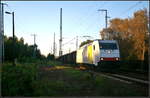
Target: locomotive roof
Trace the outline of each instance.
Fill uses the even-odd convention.
[[[96,39],[92,41],[97,41],[103,43],[116,43],[118,41],[114,40],[106,40]],[[81,47],[78,48],[81,48],[87,47],[87,45],[89,45],[93,42],[89,42],[91,43],[86,44]]]
[[[113,43],[111,42],[116,42],[116,40],[105,40],[97,39],[93,41],[105,42],[103,43],[108,42],[109,44],[109,42]]]

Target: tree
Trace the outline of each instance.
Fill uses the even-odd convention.
[[[53,54],[49,53],[47,56],[47,59],[50,60],[54,60],[55,58]]]
[[[121,57],[122,55],[123,59],[131,60],[144,60],[144,56],[146,52],[147,51],[148,51],[148,19],[147,10],[145,9],[141,10],[140,10],[134,13],[134,16],[130,18],[122,19],[116,18],[111,20],[110,23],[110,27],[109,25],[108,29],[103,29],[100,33],[102,37],[102,39],[106,39],[104,38],[118,40],[120,48],[121,53]]]
[[[34,51],[37,57],[37,59],[38,59],[44,58],[43,54],[42,56],[40,50],[38,49],[35,50],[37,51],[33,50],[35,49],[34,45],[32,45],[24,44],[24,39],[23,38],[17,39],[19,38],[15,37],[15,52],[14,50],[15,54],[15,58],[17,59],[28,58],[33,58],[33,55]],[[13,59],[13,54],[12,56],[13,50],[12,51],[13,43],[13,39],[14,38],[5,36],[4,38],[5,48],[4,53],[5,51],[5,61],[12,61]],[[35,46],[37,47],[37,45]]]
[[[131,25],[134,27],[131,27],[135,29],[131,29],[131,34],[133,35],[132,39],[134,42],[134,48],[135,52],[137,55],[138,59],[143,60],[144,60],[144,56],[146,49],[147,44],[146,43],[145,41],[147,40],[148,24],[148,20],[147,11],[146,9],[142,10],[141,10],[134,13],[134,16],[131,20]]]
[[[110,40],[114,39],[115,34],[114,33],[112,29],[110,28],[106,28],[108,29],[104,28],[100,33],[102,40]]]

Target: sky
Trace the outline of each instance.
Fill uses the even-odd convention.
[[[41,51],[42,54],[46,56],[49,53],[53,53],[52,49],[53,49],[54,32],[55,32],[56,38],[56,52],[58,56],[59,47],[60,27],[60,8],[62,8],[62,29],[63,45],[62,50],[63,48],[63,54],[76,50],[76,36],[78,36],[78,46],[79,46],[81,42],[86,40],[89,39],[101,39],[99,31],[100,32],[104,27],[105,29],[105,13],[103,12],[98,11],[98,9],[107,9],[109,18],[108,19],[108,27],[109,25],[109,21],[110,19],[119,18],[129,18],[133,16],[133,13],[141,9],[145,8],[149,9],[149,2],[147,1],[5,1],[3,2],[9,5],[4,7],[5,12],[6,11],[10,11],[10,12],[14,11],[15,15],[15,35],[19,38],[23,37],[25,42],[29,44],[29,45],[33,45],[34,43],[34,39],[32,35],[32,34],[36,34],[36,43]],[[12,36],[12,20],[11,15],[7,14],[4,14],[4,34],[7,36]],[[84,36],[92,36],[88,38],[83,37]]]

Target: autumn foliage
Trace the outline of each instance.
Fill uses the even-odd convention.
[[[121,58],[125,60],[141,60],[148,59],[148,41],[149,37],[148,24],[149,18],[148,13],[146,9],[143,9],[138,11],[133,14],[133,17],[128,18],[124,19],[117,18],[110,20],[110,26],[106,29],[102,29],[104,30],[100,31],[100,36],[101,34],[102,39],[117,40],[118,40],[120,48],[121,54]],[[146,55],[146,59],[145,57]]]

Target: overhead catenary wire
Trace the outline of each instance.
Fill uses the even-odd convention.
[[[80,16],[75,22],[75,23],[79,23],[79,25],[80,27],[83,22],[81,22],[82,21],[86,19],[89,15],[90,13],[88,12],[90,12],[92,7],[94,6],[95,8],[95,5],[92,5],[88,6],[88,7],[86,11],[86,15],[87,13],[86,17],[82,17]],[[80,19],[80,22],[79,21]]]
[[[85,22],[81,22],[87,20],[87,19],[89,16],[92,16],[93,13],[95,13],[95,12],[91,12],[93,10],[91,8],[92,7],[94,8],[97,7],[98,4],[96,4],[96,6],[95,5],[91,5],[91,6],[89,10],[87,10],[88,14],[86,15],[86,17],[81,17],[78,19],[78,21],[75,21],[75,23],[78,23],[79,22],[79,28],[78,28],[80,31],[83,31],[81,30],[81,27],[83,25],[83,23],[85,23]],[[65,43],[65,44],[62,45],[63,47],[64,45],[68,44],[77,38],[76,37],[72,39]],[[104,6],[105,1],[102,6]],[[80,20],[80,23],[79,20]],[[81,20],[83,20],[81,21]],[[91,12],[91,13],[90,12]]]
[[[93,15],[96,15],[94,14],[95,13],[95,10],[87,16],[86,18],[84,18],[84,19],[88,20],[87,18],[92,16],[93,17]],[[105,1],[101,7],[104,7],[106,3]],[[83,25],[83,23],[87,24],[87,21],[86,22],[82,22],[82,25]],[[93,24],[90,24],[86,26],[89,27],[89,25],[93,25]],[[95,7],[97,7],[98,4],[97,3]],[[81,30],[82,32],[83,30]],[[80,26],[81,29],[81,26]],[[97,8],[96,8],[97,9]],[[85,29],[86,30],[86,29]]]
[[[126,10],[119,14],[118,16],[120,16],[124,15],[132,9],[136,7],[138,4],[143,3],[140,1],[130,7]]]
[[[63,44],[61,45],[63,46],[70,43],[71,42],[75,39],[77,38],[75,36],[74,38],[70,40]]]
[[[140,1],[130,7],[119,15],[120,16],[127,12],[135,7],[139,4],[143,2]],[[82,29],[83,32],[87,30],[88,29],[89,31],[89,26],[91,30],[92,29],[91,26],[94,27],[93,24],[89,24],[91,25],[88,25],[86,29],[83,31]],[[91,14],[91,16],[92,16],[92,15]],[[81,26],[80,25],[80,27],[81,27]]]
[[[140,1],[130,7],[125,11],[122,11],[125,13],[130,10],[136,7],[137,5],[143,3]],[[121,23],[117,24],[117,25],[121,25],[125,22],[119,22]],[[115,25],[112,26],[117,27]]]
[[[140,1],[130,7],[125,11],[122,13],[125,13],[130,10],[134,8],[139,4],[142,2]],[[91,23],[90,25],[88,25],[86,29],[84,31],[88,30],[88,32],[90,28],[91,30],[93,26],[94,27]],[[122,24],[121,22],[120,24]]]
[[[77,29],[80,31],[82,31],[81,28],[83,24],[87,24],[87,23],[86,19],[87,21],[90,15],[91,16],[96,12],[92,12],[95,7],[97,7],[98,3],[92,5],[90,5],[86,11],[86,15],[87,14],[85,17],[81,17],[81,16],[75,21],[74,22],[76,25],[77,23],[79,28]],[[103,7],[106,3],[107,2],[104,2],[99,6]],[[89,9],[89,10],[88,11],[88,9]],[[73,20],[74,20],[74,19],[73,18]],[[77,35],[78,35],[78,34],[77,33]]]
[[[89,26],[91,30],[92,29],[91,26],[94,27],[93,24],[93,23],[90,24],[85,27],[85,29],[80,30],[83,32],[84,32],[88,29],[89,31]],[[94,17],[92,16],[97,14],[93,14],[97,11],[94,10],[93,13],[90,14],[90,17]],[[101,8],[105,6],[107,3],[105,1],[101,7],[100,5],[100,9]],[[97,10],[99,8],[99,6],[97,7],[96,5],[97,9],[96,7]],[[98,22],[97,20],[96,22]],[[98,4],[97,3],[97,5],[98,5]],[[87,23],[86,22],[86,24],[87,24]],[[81,29],[81,26],[80,27]]]
[[[84,27],[86,27],[85,30],[84,29],[82,29],[82,25],[85,24],[88,22],[84,20],[88,20],[89,17],[91,17],[93,15],[93,13],[95,13],[95,12],[91,12],[92,10],[90,7],[89,10],[87,10],[88,13],[87,14],[86,17],[81,17],[81,21],[76,21],[81,23],[79,23],[80,25],[78,29],[82,29],[81,31],[85,32],[87,30],[89,31],[89,30],[92,30],[94,26],[92,23]],[[16,25],[19,26],[19,29],[20,29],[20,26],[21,26],[22,29],[22,24],[21,25]],[[92,6],[94,6],[94,9],[95,7],[98,7],[93,4]],[[132,7],[128,8],[128,9],[130,9],[131,11]],[[107,2],[104,2],[103,4]],[[98,21],[95,22],[98,23]],[[98,5],[97,3],[96,5]],[[90,12],[92,13],[90,14]],[[138,4],[136,5],[137,6]],[[91,10],[89,11],[89,10]],[[83,20],[83,22],[82,21]],[[103,6],[103,5],[102,5]],[[133,7],[134,8],[134,7]],[[18,17],[17,17],[18,18]],[[85,21],[85,22],[84,22]],[[20,23],[19,23],[20,24]],[[22,30],[21,31],[22,31]],[[24,31],[24,30],[23,31]]]
[[[122,12],[119,16],[125,15],[125,13],[130,11],[132,9],[136,7],[137,5],[143,3],[140,1],[135,4],[131,6],[126,10]],[[117,25],[119,25],[123,24],[123,22],[122,22]]]
[[[83,18],[78,20],[80,20],[79,26],[80,28],[83,24],[84,23],[85,23],[85,19],[86,21],[88,17],[92,15],[90,14],[94,14],[89,12],[93,11],[92,10],[92,8],[88,9],[90,10],[87,9],[87,15],[85,17],[81,17]],[[95,8],[97,4],[96,5],[92,5],[93,8]],[[84,22],[82,22],[83,20]]]
[[[86,18],[85,17],[84,18],[82,17],[82,19],[84,21],[84,20],[87,20],[88,17],[91,16],[92,13],[90,14],[90,13],[88,13],[88,15],[86,15]],[[21,29],[23,27],[20,27],[20,25],[17,25],[19,27],[19,30],[24,31],[24,30]],[[90,7],[89,10],[87,10],[89,12],[89,10],[92,11],[92,9]],[[97,7],[98,6],[92,5],[93,7]],[[12,10],[12,8],[9,6],[9,9]],[[80,25],[82,25],[83,23],[80,22]],[[17,17],[18,20],[18,17],[17,16],[14,16]],[[103,3],[103,6],[105,2]],[[22,24],[22,23],[19,23],[19,24]],[[96,4],[97,5],[97,4]],[[81,27],[81,26],[80,27]]]

